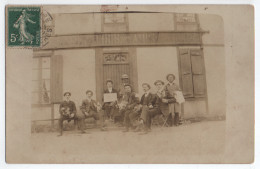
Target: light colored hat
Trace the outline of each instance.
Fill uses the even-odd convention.
[[[155,86],[157,83],[162,83],[160,84],[164,85],[164,82],[160,80],[156,80],[154,83]]]
[[[123,74],[121,77],[121,79],[128,79],[130,77],[126,74]]]
[[[167,81],[169,76],[173,76],[174,80],[175,79],[175,75],[173,74],[168,74],[166,77]]]

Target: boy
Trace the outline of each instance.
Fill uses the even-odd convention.
[[[174,83],[175,77],[173,74],[168,74],[166,77],[167,81],[169,82],[165,87],[165,89],[166,99],[162,99],[162,100],[164,103],[168,103],[169,107],[169,112],[174,120],[174,125],[177,126],[179,125],[180,104],[176,102],[176,97],[175,99],[176,93],[177,91],[181,91],[181,90],[178,85]]]
[[[74,102],[70,100],[71,94],[70,92],[65,92],[64,94],[65,100],[61,103],[59,108],[60,116],[59,123],[60,131],[60,135],[57,136],[62,136],[63,130],[63,122],[64,120],[68,120],[69,123],[72,120],[74,120],[74,124],[76,124],[76,107]]]
[[[116,101],[113,102],[107,102],[103,104],[102,108],[105,112],[105,116],[109,117],[110,120],[114,115],[114,112],[116,108],[115,109]],[[107,89],[104,90],[104,93],[117,93],[117,96],[118,94],[117,90],[113,88],[113,81],[109,79],[106,82]]]

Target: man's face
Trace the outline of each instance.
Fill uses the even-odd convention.
[[[129,79],[127,78],[123,78],[122,81],[124,83],[129,83]]]
[[[65,95],[66,100],[69,100],[70,99],[70,95],[68,94]]]
[[[143,91],[145,92],[149,91],[149,87],[146,85],[141,86],[143,87]]]
[[[171,84],[175,79],[172,75],[169,76],[168,75],[168,80]]]
[[[163,86],[162,83],[158,82],[156,85],[157,90],[161,90]]]
[[[87,95],[87,98],[91,98],[92,96],[93,95],[89,92],[85,95]]]
[[[124,90],[125,88],[125,92],[130,93],[131,91],[131,87],[129,86],[125,86]]]
[[[110,82],[108,82],[107,85],[108,88],[112,88],[113,84]]]

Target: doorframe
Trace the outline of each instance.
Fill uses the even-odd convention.
[[[95,51],[95,68],[96,86],[96,100],[100,102],[102,101],[103,87],[104,79],[103,81],[104,72],[103,74],[104,68],[103,66],[104,62],[103,53],[107,52],[106,51],[104,52],[103,48],[96,48]],[[137,66],[137,62],[136,47],[129,47],[127,48],[123,48],[118,51],[123,50],[128,52],[128,56],[130,56],[129,64],[130,68],[130,75],[129,73],[130,82],[133,87],[135,92],[138,93],[138,81]]]

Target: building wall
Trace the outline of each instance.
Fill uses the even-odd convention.
[[[226,97],[225,76],[225,64],[224,51],[224,47],[204,47],[204,56],[206,71],[207,87],[208,95],[209,113],[212,114],[216,114],[221,115],[225,114],[226,104],[225,106],[226,101]]]
[[[81,103],[81,102],[86,96],[85,92],[88,90],[92,90],[94,93],[93,99],[94,98],[96,97],[95,91],[96,87],[95,74],[95,50],[93,49],[75,49],[73,50],[61,50],[55,51],[55,55],[62,55],[63,57],[63,92],[68,91],[72,92],[71,100],[75,101],[75,102],[78,107]]]
[[[159,15],[156,13],[130,13],[132,14],[128,14],[129,22],[129,31],[170,31],[174,30],[174,19],[173,14],[165,13],[160,13]]]
[[[217,15],[204,15],[200,14],[199,17],[200,27],[204,30],[209,31],[209,34],[204,34],[202,39],[203,41],[203,48],[205,65],[206,73],[207,87],[208,97],[209,115],[225,115],[226,104],[226,97],[225,74],[225,64],[224,41],[224,25],[223,21],[221,17]]]
[[[225,114],[225,61],[223,41],[224,41],[223,22],[220,16],[213,15],[198,15],[201,28],[206,31],[209,31],[209,34],[204,34],[202,38],[206,73],[208,100],[209,114],[215,114],[220,115]],[[68,91],[72,92],[71,100],[75,101],[78,109],[83,98],[85,98],[85,91],[89,89],[94,92],[94,99],[96,99],[95,50],[93,49],[71,49],[69,50],[56,50],[54,54],[63,56],[63,92]],[[172,46],[173,47],[156,47],[137,47],[136,52],[137,57],[138,87],[139,95],[143,95],[142,87],[142,83],[146,82],[152,85],[152,92],[155,89],[153,84],[155,80],[161,79],[166,83],[166,76],[169,72],[175,74],[176,78],[175,82],[179,85],[179,74],[178,65],[177,48]],[[77,14],[73,15],[61,14],[55,14],[55,35],[70,34],[79,34],[101,32],[101,14]],[[129,26],[129,31],[169,31],[174,30],[174,18],[173,14],[161,14],[160,15],[148,13],[150,14],[128,14]],[[184,118],[206,115],[206,101],[186,101],[184,105]],[[35,115],[33,115],[33,119],[44,118],[36,112],[47,112],[48,116],[50,111],[46,109],[42,108],[37,111],[34,109]],[[58,117],[58,105],[54,105],[55,117]],[[155,59],[159,62],[154,62]]]
[[[167,83],[166,76],[169,73],[173,73],[176,77],[175,83],[179,84],[178,64],[176,47],[143,47],[141,48],[137,48],[137,60],[138,82],[138,90],[141,95],[143,92],[141,84],[145,82],[148,83],[152,86],[152,90],[154,90],[154,82],[157,80],[161,80]],[[163,50],[163,54],[162,56],[162,52]],[[157,60],[157,62],[154,61]]]
[[[56,14],[54,15],[55,19],[55,33],[56,35],[73,34],[81,34],[88,33],[101,32],[101,14],[97,14],[91,13],[93,14],[72,14],[74,15],[68,14]]]

